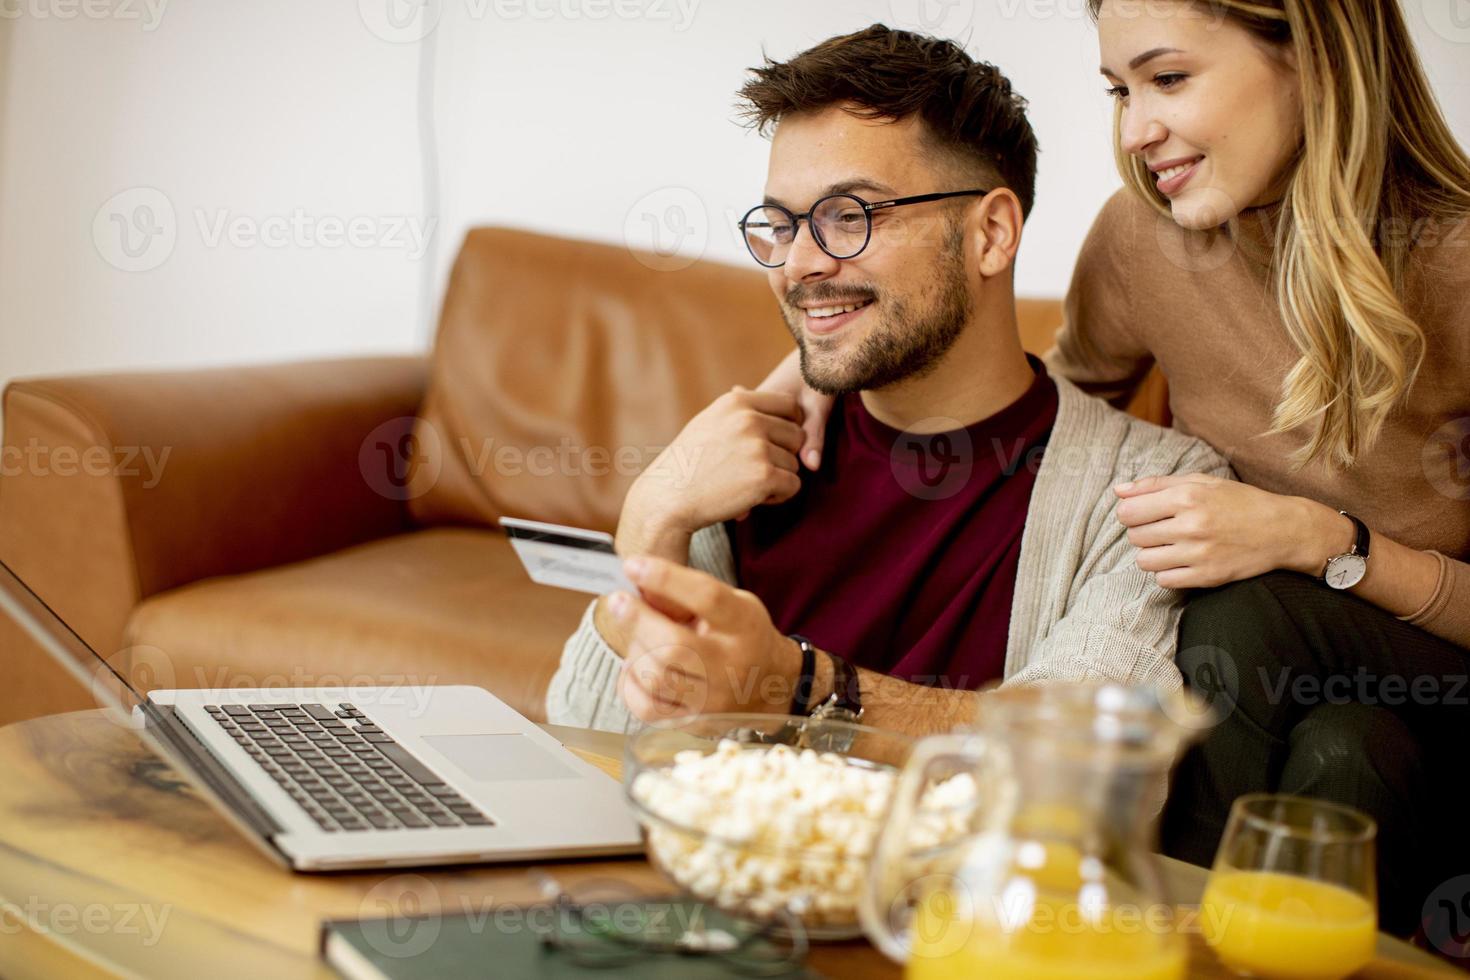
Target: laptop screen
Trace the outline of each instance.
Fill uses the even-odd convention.
[[[89,690],[98,706],[122,712],[119,720],[126,724],[143,695],[125,673],[135,668],[126,650],[114,657],[112,662],[98,654],[4,563],[0,561],[0,609],[38,643],[42,650]]]

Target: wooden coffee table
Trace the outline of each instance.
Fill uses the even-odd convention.
[[[0,976],[10,979],[131,975],[164,980],[245,976],[287,980],[336,976],[317,956],[319,927],[325,919],[383,916],[411,901],[410,911],[482,912],[496,905],[538,901],[526,864],[308,875],[289,873],[265,859],[129,733],[95,710],[46,717],[0,728]],[[808,963],[832,978],[899,978],[902,972],[862,940],[815,947]],[[541,862],[568,886],[585,879],[615,877],[652,893],[669,887],[644,859]],[[1460,976],[1423,953],[1388,937],[1380,937],[1378,959],[1361,977]],[[614,776],[621,769],[622,736],[547,726],[563,743]],[[1204,886],[1204,870],[1165,860],[1174,896],[1181,902],[1196,902]],[[1227,976],[1195,936],[1191,976]]]

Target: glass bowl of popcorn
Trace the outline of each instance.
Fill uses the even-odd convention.
[[[858,910],[872,852],[899,772],[915,742],[910,736],[841,721],[754,714],[711,714],[655,725],[639,731],[628,743],[624,769],[625,790],[644,831],[649,861],[690,896],[746,919],[777,924],[796,919],[809,940],[842,940],[862,934]],[[973,779],[962,773],[932,788],[925,801],[930,818],[915,849],[932,850],[968,836],[976,809]]]

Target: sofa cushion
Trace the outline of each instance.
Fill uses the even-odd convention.
[[[793,345],[765,277],[759,270],[705,261],[665,272],[668,261],[622,247],[484,227],[468,232],[450,278],[430,367],[430,381],[415,433],[414,475],[405,482],[411,515],[420,526],[453,523],[488,524],[504,514],[612,530],[628,485],[695,413],[734,384],[756,385]]]
[[[156,687],[312,686],[318,684],[471,684],[484,687],[533,720],[544,720],[544,695],[564,643],[587,606],[589,596],[532,584],[504,537],[496,531],[443,527],[393,536],[309,560],[246,574],[208,579],[150,597],[134,609],[127,631],[135,672],[145,663]]]

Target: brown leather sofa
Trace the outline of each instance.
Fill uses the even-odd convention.
[[[587,597],[531,584],[493,521],[506,514],[611,530],[630,480],[698,409],[734,384],[754,385],[792,345],[761,272],[705,261],[669,272],[666,260],[616,247],[488,227],[469,233],[454,267],[431,357],[385,357],[202,370],[23,380],[8,385],[4,397],[4,469],[0,476],[0,555],[93,646],[146,687],[265,686],[328,684],[468,683],[485,686],[534,719],[542,718],[544,689]],[[93,705],[91,692],[46,661],[11,622],[0,622],[0,723]],[[1021,301],[1022,330],[1029,350],[1045,350],[1061,317],[1058,301]],[[1156,418],[1165,409],[1161,383],[1143,393],[1136,411]]]

